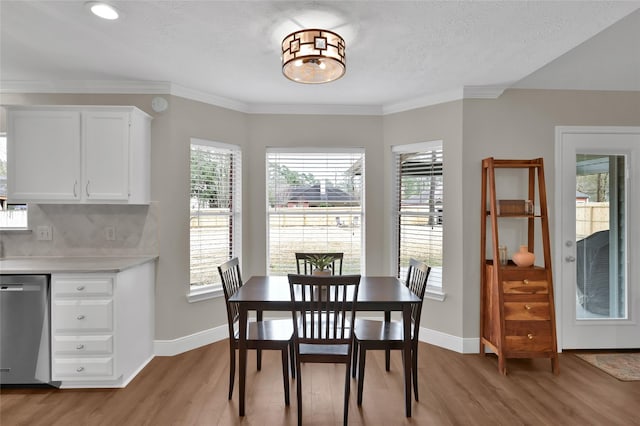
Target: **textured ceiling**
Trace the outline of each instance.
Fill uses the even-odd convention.
[[[193,93],[208,94],[250,109],[278,105],[331,105],[379,107],[387,110],[460,91],[467,86],[510,86],[604,30],[640,7],[637,1],[604,2],[594,1],[511,1],[478,2],[390,1],[288,2],[274,1],[110,1],[121,13],[121,19],[113,21],[100,20],[89,13],[83,1],[2,1],[0,7],[0,91],[19,84],[38,84],[52,91],[72,87],[74,91],[109,84],[135,87],[137,82],[169,82]],[[285,35],[304,26],[329,28],[344,36],[347,47],[347,74],[338,81],[321,85],[303,85],[289,81],[281,75],[279,44]]]

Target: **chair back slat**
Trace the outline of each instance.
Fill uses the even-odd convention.
[[[350,275],[320,276],[296,274],[288,274],[291,296],[293,302],[292,313],[295,324],[301,324],[298,328],[294,327],[294,337],[299,343],[316,344],[340,344],[349,343],[352,337],[351,325],[355,322],[355,304],[361,275]]]
[[[230,303],[229,299],[243,284],[241,276],[238,257],[236,257],[218,266],[218,271],[221,278],[227,311],[230,338],[233,338],[235,334],[234,327],[234,323],[239,319],[239,306],[235,303]]]
[[[411,318],[416,327],[420,324],[420,319],[424,296],[431,268],[424,263],[414,259],[410,259],[410,262],[405,284],[414,294],[420,298],[420,303],[413,304],[411,308]],[[413,334],[417,336],[417,332]]]
[[[322,253],[314,253],[296,252],[295,254],[296,260],[297,274],[301,274],[308,275],[312,274],[314,269],[312,260],[316,257],[320,256],[323,257],[328,257],[332,258],[331,265],[331,275],[342,275],[342,266],[344,254],[342,252]]]

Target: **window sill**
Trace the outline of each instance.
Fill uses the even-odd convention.
[[[442,293],[442,288],[438,287],[427,286],[424,297],[431,300],[434,300],[442,302],[446,299],[446,293]]]
[[[199,302],[205,300],[221,297],[224,295],[223,291],[222,286],[218,285],[209,285],[207,286],[203,286],[199,288],[189,290],[191,291],[186,295],[188,303],[192,303]]]
[[[34,232],[30,229],[26,227],[22,228],[0,228],[0,233],[8,232],[13,233],[30,233]]]

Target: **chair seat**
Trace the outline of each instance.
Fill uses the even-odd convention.
[[[356,319],[355,333],[355,337],[359,342],[374,341],[383,341],[388,342],[392,341],[397,342],[402,345],[404,338],[403,322],[399,321],[391,321],[391,322],[376,320],[360,319]],[[412,322],[411,327],[411,334],[413,337],[414,329],[414,325]]]
[[[273,320],[253,321],[248,323],[247,332],[247,341],[273,341],[288,342],[292,339],[293,333],[293,325],[291,319],[284,319],[280,320]],[[235,337],[236,341],[239,337],[239,328],[236,321],[234,325]]]

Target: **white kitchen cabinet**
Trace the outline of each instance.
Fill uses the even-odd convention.
[[[61,382],[61,387],[70,388],[109,387],[123,387],[153,358],[154,316],[154,262],[148,262],[117,273],[68,273],[52,274],[51,289],[52,380]]]
[[[150,116],[135,107],[105,106],[57,106],[19,107],[8,107],[8,197],[10,201],[49,203],[115,203],[148,204],[150,197]]]

